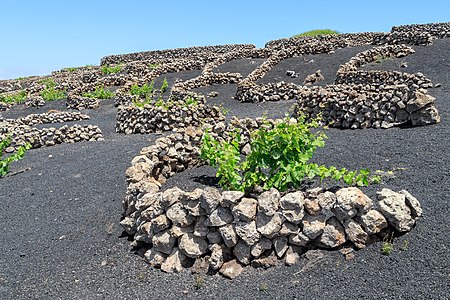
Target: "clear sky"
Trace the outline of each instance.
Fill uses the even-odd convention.
[[[313,29],[330,28],[341,32],[388,31],[394,25],[450,21],[450,0],[377,0],[373,1],[339,0],[320,1],[314,0],[270,1],[260,0],[256,1],[234,0],[214,1],[200,0],[196,1],[182,0],[41,0],[0,0],[0,79],[14,78],[23,76],[48,74],[52,71],[67,67],[83,66],[89,64],[98,65],[101,58],[105,55],[194,46],[213,45],[236,43],[247,43],[262,47],[268,41],[292,35]]]

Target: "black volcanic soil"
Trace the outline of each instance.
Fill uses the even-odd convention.
[[[422,72],[442,87],[431,89],[441,116],[441,123],[431,126],[403,129],[327,130],[328,139],[325,148],[319,150],[315,158],[318,162],[355,169],[365,167],[375,170],[394,170],[395,177],[375,186],[364,189],[370,196],[385,186],[397,191],[405,188],[418,198],[425,213],[413,230],[394,241],[395,252],[388,256],[381,255],[378,243],[357,252],[355,258],[347,263],[339,253],[333,251],[325,252],[323,258],[315,260],[311,255],[294,268],[281,266],[265,270],[248,268],[234,282],[217,275],[204,277],[200,288],[196,290],[194,276],[187,271],[177,274],[167,274],[147,266],[142,258],[132,252],[128,241],[118,223],[122,214],[121,201],[126,191],[125,170],[140,150],[153,142],[157,135],[123,135],[114,133],[115,109],[110,100],[104,101],[99,109],[85,112],[92,118],[84,123],[99,125],[105,134],[105,141],[61,145],[29,151],[24,159],[12,165],[11,172],[29,168],[26,172],[0,179],[0,225],[2,229],[0,243],[0,299],[450,299],[450,227],[449,223],[450,165],[448,150],[450,146],[450,39],[442,39],[427,47],[415,47],[416,53],[400,60],[407,63],[406,72]],[[315,62],[308,65],[298,59],[285,60],[267,75],[261,82],[286,81],[285,70],[290,69],[308,75],[320,68],[329,84],[338,66],[365,48],[340,49],[333,54],[310,56]],[[236,87],[232,85],[204,87],[203,92],[218,90],[219,97],[210,99],[210,103],[221,103],[230,110],[229,115],[256,117],[267,111],[269,116],[283,116],[293,104],[284,102],[255,104],[242,104],[232,99]],[[214,175],[214,170],[204,167],[184,172],[170,179],[166,186],[178,184],[187,190],[199,185],[210,184],[195,179],[205,175]],[[55,102],[38,109],[17,108],[1,114],[5,117],[12,117],[64,107],[62,102]],[[366,68],[397,69],[398,63],[388,60]],[[239,64],[230,63],[219,67],[220,71],[239,71]],[[400,250],[405,243],[408,249]],[[244,71],[249,67],[242,65]]]

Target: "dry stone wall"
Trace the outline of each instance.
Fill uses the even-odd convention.
[[[414,33],[416,34],[422,32],[428,33],[436,38],[446,38],[450,37],[450,22],[444,22],[442,23],[417,24],[407,25],[393,26],[390,32]]]
[[[103,140],[102,132],[98,126],[90,125],[77,125],[69,126],[65,125],[59,128],[47,128],[39,129],[32,126],[40,124],[57,123],[71,121],[76,121],[89,119],[89,116],[81,114],[78,112],[51,112],[42,114],[33,114],[26,117],[15,119],[4,119],[0,118],[0,140],[4,140],[6,136],[10,136],[12,141],[6,152],[12,152],[21,146],[30,143],[33,149],[45,146],[51,146],[63,143],[73,143],[83,141],[99,141]]]
[[[200,97],[194,94],[189,94],[180,100],[170,101],[161,106],[154,104],[146,104],[142,107],[132,105],[123,105],[118,108],[116,127],[116,132],[129,134],[136,133],[150,133],[168,131],[177,128],[184,128],[190,126],[199,126],[203,123],[213,123],[217,121],[222,121],[226,118],[222,113],[220,108],[206,105],[204,97]],[[129,100],[134,100],[131,94]]]
[[[101,65],[108,65],[126,63],[135,61],[171,58],[169,59],[184,58],[201,58],[216,57],[216,55],[228,52],[249,49],[254,49],[255,45],[245,44],[234,44],[230,45],[226,45],[210,46],[198,47],[182,48],[163,50],[133,53],[121,55],[114,55],[103,57],[101,60]]]
[[[248,195],[238,191],[222,191],[209,187],[188,192],[175,187],[165,190],[161,188],[167,178],[190,167],[201,165],[198,146],[201,140],[203,129],[190,127],[156,140],[155,144],[143,149],[139,155],[133,159],[132,165],[126,172],[128,184],[126,196],[123,202],[124,218],[121,223],[127,233],[134,236],[134,241],[142,246],[145,258],[149,264],[166,272],[179,272],[198,261],[206,262],[210,270],[217,271],[233,279],[242,270],[242,266],[269,267],[282,260],[287,266],[298,262],[300,254],[312,248],[338,249],[344,245],[363,248],[393,231],[404,232],[411,230],[422,213],[419,201],[406,191],[395,192],[386,188],[378,192],[376,202],[354,187],[331,190],[315,189],[282,193],[275,189],[260,193]],[[254,120],[234,120],[234,124],[215,123],[208,128],[219,137],[233,128],[248,130],[263,123]],[[240,271],[230,272],[231,267]]]

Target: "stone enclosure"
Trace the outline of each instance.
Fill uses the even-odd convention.
[[[298,261],[300,255],[309,249],[360,249],[387,236],[410,231],[422,213],[419,201],[406,191],[380,190],[372,200],[360,190],[352,187],[329,190],[320,188],[282,193],[274,189],[247,194],[235,191],[223,191],[210,187],[185,192],[178,188],[164,189],[166,180],[178,173],[205,163],[199,159],[199,146],[204,130],[209,128],[218,138],[226,139],[231,131],[238,129],[245,137],[241,142],[240,149],[245,156],[251,131],[261,127],[262,119],[227,119],[222,107],[210,106],[203,95],[193,92],[197,88],[218,84],[237,84],[237,91],[234,100],[244,102],[295,100],[293,119],[301,115],[311,118],[320,115],[324,125],[345,129],[388,128],[395,126],[419,126],[435,124],[440,121],[438,109],[428,91],[435,86],[424,74],[363,69],[364,65],[383,60],[415,55],[413,47],[430,45],[436,38],[450,38],[450,22],[393,27],[390,33],[366,33],[282,39],[269,42],[261,50],[252,45],[226,45],[207,47],[196,47],[108,56],[103,58],[100,65],[57,71],[46,77],[35,77],[0,82],[0,97],[23,91],[27,94],[25,106],[46,105],[40,94],[46,88],[43,79],[53,79],[57,89],[66,92],[66,107],[73,110],[98,109],[102,100],[86,97],[85,93],[103,86],[115,92],[114,101],[117,108],[116,132],[130,134],[167,133],[134,158],[126,174],[128,186],[123,204],[123,218],[121,224],[137,245],[148,263],[167,272],[180,272],[186,267],[199,264],[233,279],[244,266],[269,267],[280,261],[291,266]],[[88,119],[88,115],[76,111],[53,112],[16,119],[0,119],[0,139],[12,133],[13,142],[6,152],[10,152],[27,142],[35,148],[67,142],[103,140],[100,128],[94,125],[36,129],[35,125]],[[284,81],[261,84],[261,79],[282,60],[309,54],[334,53],[338,48],[371,46],[340,66],[331,85],[317,85],[324,78],[319,70],[309,76],[302,86]],[[173,84],[167,94],[156,94],[162,102],[130,94],[133,85],[142,86],[167,74],[194,70],[199,71],[199,76]],[[265,60],[248,75],[214,72],[221,64],[244,57]],[[120,71],[106,74],[103,67],[118,66]],[[0,102],[0,111],[9,109],[14,104]],[[281,120],[268,120],[273,125]]]

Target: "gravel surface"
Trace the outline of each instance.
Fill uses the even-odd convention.
[[[266,270],[248,268],[234,282],[218,276],[203,276],[200,288],[195,288],[195,276],[186,271],[179,274],[167,274],[147,266],[141,257],[134,254],[118,223],[122,212],[121,201],[126,190],[125,171],[141,148],[150,144],[157,135],[121,135],[114,133],[115,108],[110,100],[103,102],[99,109],[85,112],[92,118],[86,123],[99,125],[105,135],[105,141],[62,145],[29,151],[24,159],[12,165],[11,172],[31,168],[26,172],[0,179],[0,225],[3,229],[0,241],[0,299],[306,299],[450,299],[449,273],[450,265],[450,230],[449,226],[450,162],[448,155],[450,128],[450,81],[449,77],[450,39],[436,41],[430,47],[415,47],[416,53],[403,59],[408,65],[406,72],[422,72],[441,87],[430,90],[441,115],[441,124],[417,128],[378,130],[328,130],[328,139],[325,148],[319,150],[315,158],[318,162],[355,169],[363,167],[394,171],[395,177],[380,184],[363,190],[371,196],[383,187],[408,190],[421,201],[424,214],[412,231],[394,240],[395,251],[389,256],[380,255],[379,243],[357,252],[355,258],[347,263],[339,253],[333,251],[311,252],[295,267],[280,266]],[[232,100],[234,86],[221,86],[219,97],[210,101],[222,100],[240,116],[257,116],[263,109],[255,104],[244,105]],[[187,187],[197,178],[214,171],[205,167],[185,172],[170,179]],[[50,106],[63,107],[59,101],[40,109],[18,109],[2,114],[6,117],[49,110]],[[264,108],[280,115],[289,110],[289,102],[263,103]],[[357,49],[341,49],[331,56],[340,63],[355,54]],[[337,66],[324,64],[321,68],[323,74],[336,72]],[[375,66],[380,69],[393,69],[392,62],[385,61]],[[281,73],[271,72],[263,79],[271,82]],[[299,71],[299,65],[294,64],[283,67]]]

